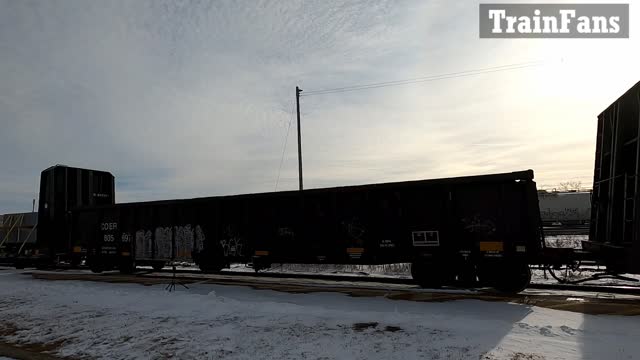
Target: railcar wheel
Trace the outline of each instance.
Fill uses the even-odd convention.
[[[521,292],[529,286],[531,279],[531,271],[529,267],[526,263],[516,263],[507,265],[503,268],[501,268],[495,279],[494,288],[500,292],[509,293],[513,293],[513,294]]]
[[[102,264],[98,263],[94,263],[90,265],[90,270],[94,273],[102,273],[104,270],[104,268]]]
[[[206,273],[211,274],[219,273],[223,268],[231,266],[229,262],[223,255],[223,251],[221,247],[216,247],[218,248],[206,249],[198,253],[195,259],[197,264],[202,272]]]
[[[19,259],[17,259],[14,261],[14,265],[15,269],[24,269],[25,267],[25,262]]]
[[[34,266],[35,265],[34,267],[39,270],[46,270],[55,266],[54,265],[49,259],[39,259],[35,262]]]
[[[129,262],[128,262],[120,264],[119,269],[120,273],[125,274],[131,274],[135,272],[136,267],[135,262],[131,261]]]
[[[199,266],[200,270],[204,273],[209,274],[214,274],[218,273],[224,268],[223,266],[219,264],[207,263],[200,263]]]
[[[255,272],[256,273],[257,273],[261,270],[265,269],[269,269],[271,267],[271,263],[269,258],[267,257],[253,257],[252,262],[252,266]]]
[[[440,288],[443,284],[443,279],[438,275],[437,266],[430,263],[417,261],[411,264],[411,274],[413,279],[417,282],[420,287],[427,288]]]

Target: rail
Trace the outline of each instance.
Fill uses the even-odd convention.
[[[408,278],[388,277],[366,276],[344,275],[314,274],[275,272],[254,272],[232,271],[222,271],[219,275],[237,276],[242,277],[289,278],[332,281],[339,282],[355,282],[376,283],[406,285],[416,285],[415,280]],[[622,286],[577,284],[563,283],[552,284],[546,283],[531,283],[527,289],[561,290],[581,292],[592,292],[631,295],[640,296],[640,286]],[[176,273],[194,274],[198,274],[204,277],[211,276],[211,274],[205,274],[198,270],[184,269],[177,269]],[[165,269],[154,272],[167,273],[172,273],[174,270]],[[155,271],[142,271],[137,274],[151,274]]]

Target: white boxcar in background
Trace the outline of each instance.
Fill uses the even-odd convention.
[[[589,223],[591,214],[591,192],[545,192],[541,191],[538,194],[542,223],[546,225],[570,225],[585,224]]]

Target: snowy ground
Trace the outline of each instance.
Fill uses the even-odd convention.
[[[58,355],[112,359],[178,358],[185,359],[229,358],[234,359],[407,359],[416,358],[439,359],[627,359],[640,358],[640,319],[636,317],[598,316],[552,310],[523,305],[467,300],[439,303],[396,301],[383,298],[355,298],[331,293],[295,294],[251,289],[246,287],[191,284],[189,290],[179,288],[177,292],[167,293],[162,286],[143,286],[135,284],[112,284],[75,281],[50,281],[36,280],[15,270],[0,270],[0,332],[3,342],[59,343]]]

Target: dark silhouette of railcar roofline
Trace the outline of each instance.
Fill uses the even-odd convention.
[[[305,195],[315,194],[333,191],[346,192],[354,190],[393,189],[399,189],[412,186],[421,185],[451,185],[487,183],[511,181],[534,181],[534,171],[530,169],[521,171],[481,175],[455,177],[405,181],[343,186],[323,188],[313,188],[301,190]],[[173,199],[118,203],[114,205],[103,205],[73,209],[80,211],[84,209],[89,210],[99,208],[107,208],[115,206],[121,207],[145,205],[167,205],[187,201],[202,202],[214,199],[245,198],[267,197],[276,195],[280,196],[295,195],[300,195],[300,190],[288,190],[290,191],[268,192],[222,195],[202,197]]]
[[[114,176],[111,172],[102,170],[98,170],[81,167],[68,166],[68,165],[61,164],[58,164],[51,166],[43,170],[42,171],[42,172],[46,172],[59,167],[62,168],[72,169],[75,170],[90,171],[98,173],[108,174],[112,176]]]
[[[640,80],[633,85],[628,88],[624,93],[611,102],[609,104],[598,116],[599,117],[605,115],[606,112],[616,105],[626,96],[630,93],[632,93],[636,88],[640,88]]]

